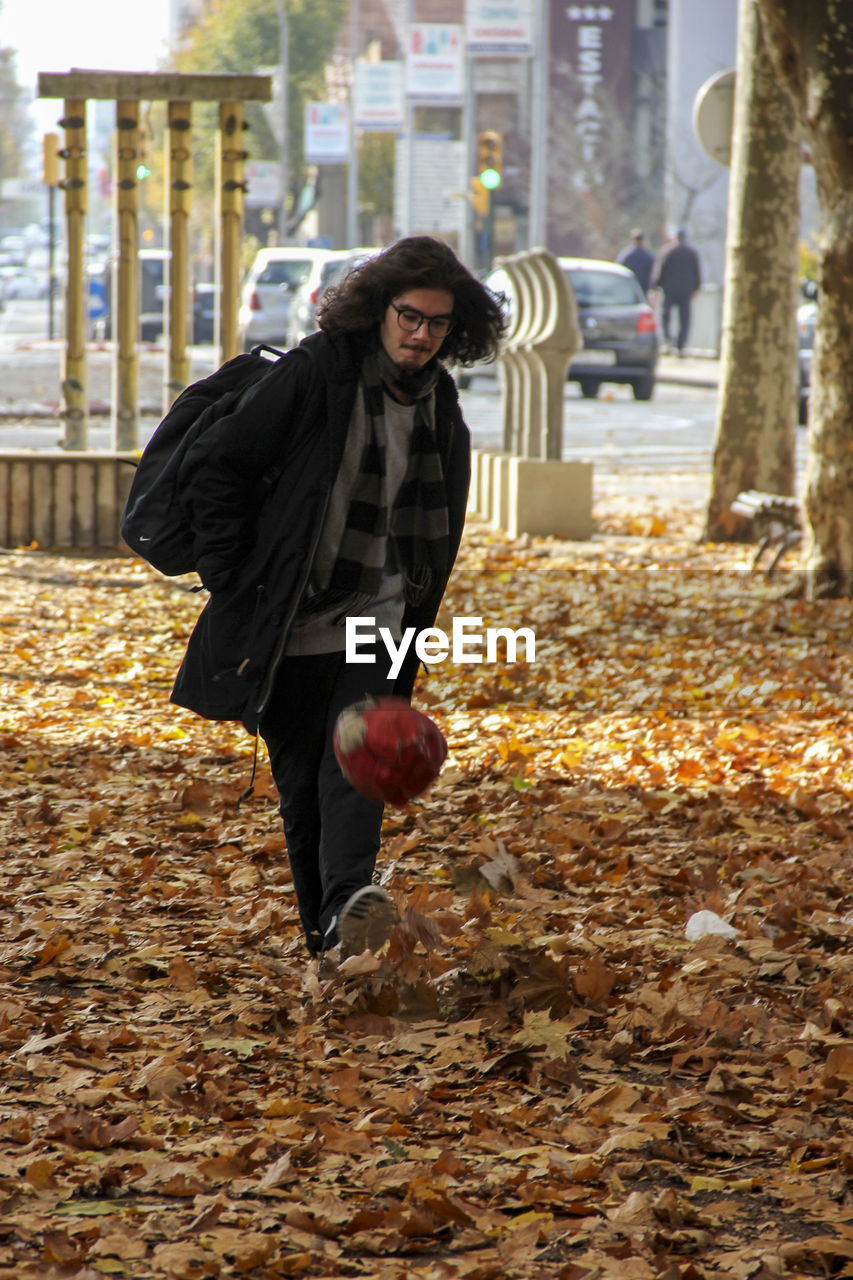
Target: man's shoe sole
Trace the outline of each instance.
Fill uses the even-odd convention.
[[[377,952],[389,938],[392,930],[399,918],[396,907],[386,891],[378,886],[368,885],[355,892],[342,907],[337,923],[338,934],[344,951],[347,955],[357,955],[366,950]]]

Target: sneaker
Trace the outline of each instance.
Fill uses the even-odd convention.
[[[337,922],[337,930],[344,953],[348,955],[357,955],[368,949],[376,953],[389,938],[393,927],[399,918],[397,910],[389,894],[379,886],[367,885],[353,893],[341,909]]]

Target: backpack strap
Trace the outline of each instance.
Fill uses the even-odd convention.
[[[236,802],[236,810],[239,811],[240,807],[243,802],[251,797],[254,791],[254,784],[257,770],[259,746],[259,728],[255,728],[254,745],[252,767],[249,782],[247,786],[238,798]]]

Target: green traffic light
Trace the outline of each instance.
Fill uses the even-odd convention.
[[[142,163],[138,165],[136,172],[136,176],[138,180],[142,180],[150,176],[150,170],[146,165]]]
[[[495,168],[486,168],[480,172],[479,179],[483,187],[489,190],[493,190],[499,187],[501,182],[501,175]]]

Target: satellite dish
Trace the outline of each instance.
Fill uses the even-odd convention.
[[[698,140],[708,155],[719,164],[728,167],[730,163],[734,108],[735,70],[727,70],[714,75],[701,86],[696,95],[693,108],[693,123]]]

